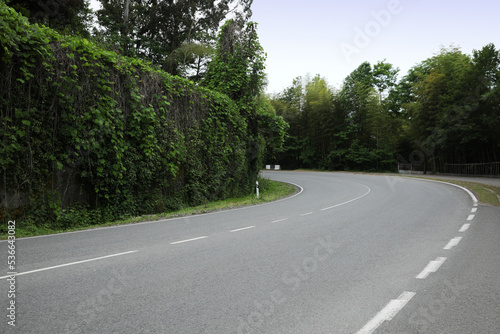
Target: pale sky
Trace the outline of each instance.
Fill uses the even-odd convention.
[[[254,0],[252,8],[253,12],[252,20],[258,23],[258,32],[261,44],[267,53],[268,93],[279,92],[292,84],[293,78],[309,73],[313,76],[319,74],[326,79],[331,86],[339,88],[345,77],[365,61],[369,61],[372,65],[381,60],[386,60],[401,70],[400,75],[404,75],[410,68],[438,52],[441,46],[458,46],[464,53],[471,54],[473,49],[480,49],[487,44],[492,43],[500,50],[500,2],[496,0],[478,0],[472,1],[450,0],[312,0],[305,1],[293,0]]]
[[[258,23],[258,33],[262,47],[267,54],[266,71],[268,75],[268,93],[277,93],[290,86],[295,77],[320,74],[333,87],[340,88],[344,78],[366,60],[372,64],[385,59],[401,70],[400,75],[404,75],[414,65],[432,56],[440,50],[441,46],[458,46],[465,54],[471,54],[473,49],[480,49],[487,44],[492,43],[500,50],[500,0],[476,0],[472,1],[448,0],[254,0],[252,7],[253,15],[251,20]]]

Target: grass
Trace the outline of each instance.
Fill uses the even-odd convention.
[[[81,226],[64,229],[53,229],[45,226],[37,227],[30,225],[26,228],[22,228],[22,222],[16,221],[16,238],[53,234],[77,231],[96,228],[131,224],[150,221],[155,221],[178,217],[183,217],[206,213],[239,208],[249,206],[275,201],[292,195],[297,191],[296,187],[292,185],[263,178],[259,178],[259,183],[260,197],[258,200],[254,194],[239,198],[232,198],[214,202],[210,202],[199,206],[183,208],[179,210],[171,212],[127,218],[96,225]],[[1,234],[0,239],[7,239],[8,234]]]

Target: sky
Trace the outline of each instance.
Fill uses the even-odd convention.
[[[478,50],[491,42],[500,50],[500,0],[478,0],[472,1],[450,0],[254,0],[252,7],[253,15],[251,20],[258,23],[258,33],[261,45],[267,54],[266,69],[268,84],[267,93],[277,93],[292,85],[294,77],[321,74],[333,88],[340,88],[344,79],[364,61],[374,64],[383,60],[400,69],[400,77],[406,74],[410,68],[439,52],[442,47],[458,46],[464,53],[471,55],[474,49]],[[94,6],[97,0],[91,0]]]
[[[474,49],[478,50],[491,42],[500,50],[500,21],[497,16],[500,11],[500,0],[479,0],[471,1],[449,0],[271,0],[254,0],[252,7],[253,15],[251,20],[258,23],[258,33],[262,47],[267,54],[266,69],[268,77],[267,93],[277,93],[292,85],[294,77],[320,74],[332,87],[340,88],[344,79],[365,60],[373,64],[383,60],[400,69],[400,77],[406,74],[410,68],[439,52],[442,47],[458,46],[463,53],[471,55]]]

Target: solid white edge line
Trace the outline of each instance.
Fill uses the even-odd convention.
[[[13,275],[4,276],[0,277],[0,279],[2,279],[13,276],[18,276],[32,273],[44,271],[63,267],[78,264],[104,259],[132,253],[138,252],[138,250],[133,250],[135,251],[131,251],[115,254],[85,260],[69,263],[38,269],[20,273]]]
[[[442,249],[447,250],[448,250],[458,245],[459,242],[461,241],[462,237],[456,237],[452,239],[451,239],[447,245]]]
[[[362,328],[355,334],[370,334],[374,332],[384,321],[390,321],[396,316],[398,312],[402,310],[407,303],[417,294],[413,292],[404,291],[397,299],[392,300],[374,317]]]
[[[331,209],[339,206],[344,205],[349,203],[360,199],[368,195],[371,191],[371,189],[367,186],[360,184],[358,184],[368,189],[368,191],[364,194],[358,197],[342,203],[336,205],[321,209],[321,211],[323,211]]]
[[[432,180],[424,178],[415,177],[410,179],[427,181],[428,182],[432,182],[445,184],[457,187],[467,192],[471,198],[473,202],[473,206],[478,206],[478,200],[474,194],[468,189],[459,185],[447,182],[442,181]]]
[[[288,200],[300,195],[304,191],[303,187],[297,184],[286,181],[276,180],[274,181],[290,184],[299,188],[299,192],[291,196],[278,200],[270,202],[239,208],[224,210],[219,211],[193,215],[184,217],[179,217],[169,218],[153,221],[149,221],[138,223],[133,223],[121,225],[117,225],[105,227],[98,227],[90,229],[52,234],[37,236],[18,238],[15,240],[25,240],[37,238],[60,236],[67,234],[80,233],[98,231],[106,229],[120,228],[150,224],[160,223],[168,221],[172,221],[195,218],[200,217],[228,212],[243,210],[277,203]],[[8,241],[6,240],[0,240],[0,243]]]
[[[174,245],[188,242],[193,241],[194,241],[207,238],[209,236],[201,236],[203,237],[199,237],[183,240],[170,243],[170,245]]]
[[[232,233],[233,232],[237,232],[253,228],[255,228],[255,226],[250,226],[242,228],[241,228],[229,231]]]
[[[464,224],[460,230],[458,231],[460,232],[464,232],[468,230],[471,225],[472,224]]]
[[[435,260],[430,262],[418,276],[415,277],[418,279],[423,279],[427,278],[430,273],[432,273],[436,272],[443,263],[444,263],[447,258],[445,257],[439,257]]]

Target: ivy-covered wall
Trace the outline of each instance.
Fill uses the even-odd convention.
[[[80,206],[100,213],[94,220],[121,216],[166,211],[184,203],[195,204],[248,192],[250,181],[256,177],[246,161],[248,146],[247,120],[240,113],[237,105],[225,95],[200,87],[193,83],[158,70],[143,62],[103,50],[83,38],[62,36],[47,28],[29,24],[27,20],[0,1],[0,185],[1,215],[16,218],[35,213],[41,224],[52,220],[63,226],[72,222],[67,216],[69,207]]]

